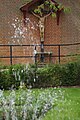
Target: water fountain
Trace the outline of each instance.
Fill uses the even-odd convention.
[[[5,120],[42,120],[43,118],[46,114],[48,110],[49,110],[56,105],[57,105],[57,100],[62,99],[59,101],[63,101],[63,93],[59,90],[53,90],[53,89],[50,91],[47,89],[43,91],[38,93],[38,95],[37,96],[35,90],[31,90],[31,89],[24,90],[22,89],[24,85],[23,78],[21,78],[21,74],[26,72],[27,74],[28,70],[27,65],[25,69],[16,71],[13,70],[13,74],[15,77],[16,82],[17,80],[20,81],[20,89],[19,89],[17,94],[15,90],[10,91],[9,95],[7,96],[4,95],[4,91],[0,90],[0,119]],[[14,35],[12,37],[11,42],[10,40],[9,44],[17,44],[15,43],[22,45],[23,43],[26,44],[26,38],[28,39],[28,43],[34,45],[33,52],[34,57],[37,53],[37,50],[35,48],[36,44],[38,44],[37,39],[33,37],[33,33],[36,27],[34,26],[39,26],[35,24],[35,20],[33,24],[29,18],[26,18],[25,22],[27,25],[27,27],[23,27],[22,21],[19,21],[19,20],[17,17],[12,24],[12,25],[14,29]],[[40,30],[42,29],[42,31],[40,31],[41,42],[41,52],[44,52],[44,47],[43,49],[44,43],[44,26],[40,26]],[[24,47],[23,52],[24,50],[24,54],[26,54],[26,51]],[[34,81],[34,83],[36,79],[34,74]],[[42,55],[41,58],[45,57],[41,54]],[[29,86],[30,89],[33,86]],[[44,62],[43,58],[42,61],[43,62]],[[29,80],[29,75],[28,78]],[[31,52],[30,54],[32,54]]]
[[[9,45],[13,45],[15,46],[12,48],[13,54],[13,56],[16,56],[17,53],[17,56],[33,56],[31,60],[31,58],[26,58],[24,57],[22,58],[24,62],[23,63],[34,63],[35,61],[34,57],[35,55],[35,46],[39,44],[39,39],[38,41],[35,35],[36,31],[37,33],[38,25],[35,21],[31,21],[31,20],[30,18],[26,18],[26,26],[24,26],[23,21],[24,20],[20,20],[18,17],[12,20],[14,21],[12,23],[8,22],[8,24],[11,24],[11,28],[13,32],[12,37],[11,35],[11,39],[8,43]],[[19,63],[19,61],[16,57],[13,61],[13,64],[18,63]],[[19,45],[21,45],[17,47],[17,46],[14,45]],[[40,47],[37,47],[37,51],[38,49]],[[22,62],[20,59],[20,63],[22,63]],[[25,46],[25,45],[29,45],[30,46]]]

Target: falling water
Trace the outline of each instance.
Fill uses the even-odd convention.
[[[12,24],[11,25],[11,29],[13,29],[14,33],[11,37],[11,39],[8,43],[8,44],[12,44],[16,45],[14,44],[21,45],[26,45],[26,44],[30,45],[34,45],[34,46],[39,44],[39,40],[37,40],[36,36],[33,34],[36,34],[38,29],[38,25],[35,21],[33,22],[28,18],[26,18],[26,26],[24,26],[23,22],[24,21],[17,18],[15,19],[14,19]],[[25,55],[23,56],[27,55],[28,52],[28,55],[33,56],[34,56],[34,51],[35,47],[29,46],[31,47],[21,47],[21,48],[23,52],[21,52]],[[15,47],[13,47],[13,53],[15,51]],[[32,59],[34,62],[34,57]]]
[[[58,90],[59,91],[51,90],[51,91],[47,89],[45,92],[45,90],[41,92],[39,92],[36,96],[36,92],[31,90],[32,89],[23,90],[22,88],[23,84],[22,79],[24,78],[21,78],[21,73],[24,73],[25,70],[26,73],[28,72],[28,68],[27,65],[25,69],[24,67],[24,70],[20,70],[16,71],[13,70],[13,74],[15,77],[16,82],[18,80],[19,80],[21,84],[19,85],[21,86],[19,90],[17,92],[13,90],[12,91],[8,91],[10,92],[9,95],[5,96],[4,93],[4,91],[0,90],[0,119],[7,120],[42,120],[42,118],[47,114],[45,113],[51,109],[51,108],[55,106],[58,100],[63,101],[63,96],[62,92]],[[33,34],[35,29],[36,32],[37,32],[37,30],[36,28],[39,26],[34,22],[36,21],[32,22],[31,21],[29,18],[26,18],[26,22],[27,26],[25,27],[23,27],[23,23],[17,17],[12,24],[14,30],[14,34],[11,38],[11,42],[10,40],[9,44],[20,44],[18,45],[26,44],[26,37],[28,40],[28,44],[33,44],[35,47],[35,44],[38,44],[38,42],[36,38],[35,39]],[[26,50],[30,52],[32,52],[27,49],[23,48],[23,53],[26,54]],[[28,53],[35,55],[36,53],[36,52],[33,47],[33,53]],[[35,83],[35,78],[34,81]],[[30,88],[33,86],[29,87]],[[31,48],[32,50],[32,47]],[[14,49],[13,50],[14,52]]]

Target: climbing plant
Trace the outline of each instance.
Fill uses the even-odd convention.
[[[57,13],[62,11],[65,12],[70,12],[70,8],[69,7],[65,7],[63,4],[55,2],[51,2],[47,0],[42,4],[40,5],[35,9],[34,8],[34,13],[39,14],[37,15],[44,16],[46,14],[52,13],[51,14],[52,17],[56,17]]]

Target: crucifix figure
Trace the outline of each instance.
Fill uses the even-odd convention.
[[[48,17],[51,13],[51,12],[46,15],[37,15],[37,14],[33,12],[31,13],[39,19],[38,25],[39,24],[40,35],[41,49],[41,55],[40,59],[41,57],[41,62],[44,62],[44,53],[43,55],[44,51],[44,44],[43,46],[44,42],[44,35],[45,25],[45,21],[46,17]]]
[[[37,14],[33,12],[31,13],[39,19],[38,25],[39,23],[40,36],[41,43],[42,42],[44,42],[44,35],[45,23],[45,18],[47,18],[51,13],[51,12],[48,14],[43,16],[39,15],[37,15]]]

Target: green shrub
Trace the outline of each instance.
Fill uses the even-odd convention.
[[[18,89],[20,85],[20,83],[24,83],[26,87],[32,86],[33,87],[46,87],[63,86],[73,86],[80,85],[80,63],[79,61],[77,62],[72,62],[65,64],[62,65],[58,64],[55,65],[51,64],[53,65],[48,65],[42,68],[37,68],[37,65],[26,65],[28,66],[19,64],[18,65],[14,65],[6,67],[7,68],[3,70],[2,68],[0,71],[0,89],[9,89],[13,87],[14,88]]]
[[[61,85],[60,84],[60,74],[59,76],[60,70],[60,66],[58,65],[50,65],[48,66],[47,66],[43,68],[38,69],[37,74],[38,77],[36,82],[37,84],[37,86],[48,87],[54,86],[52,87],[57,86]]]
[[[47,87],[45,86],[73,86],[80,85],[80,62],[72,62],[62,65],[50,65],[46,67],[42,68],[39,69],[37,75],[38,73],[38,78],[36,84],[37,82],[37,86],[41,86],[39,85]]]
[[[20,85],[20,81],[24,79],[21,78],[23,78],[22,73],[23,69],[24,71],[23,67],[24,69],[23,65],[11,65],[13,66],[9,66],[5,69],[1,69],[0,74],[0,89],[5,89],[18,88]]]
[[[79,76],[80,67],[80,63],[78,62],[71,62],[65,65],[63,65],[61,72],[61,85],[64,86],[71,86],[80,85]]]
[[[15,85],[16,82],[15,81],[14,76],[9,73],[9,71],[2,71],[4,72],[0,72],[0,89],[9,89],[13,86],[11,85]]]

